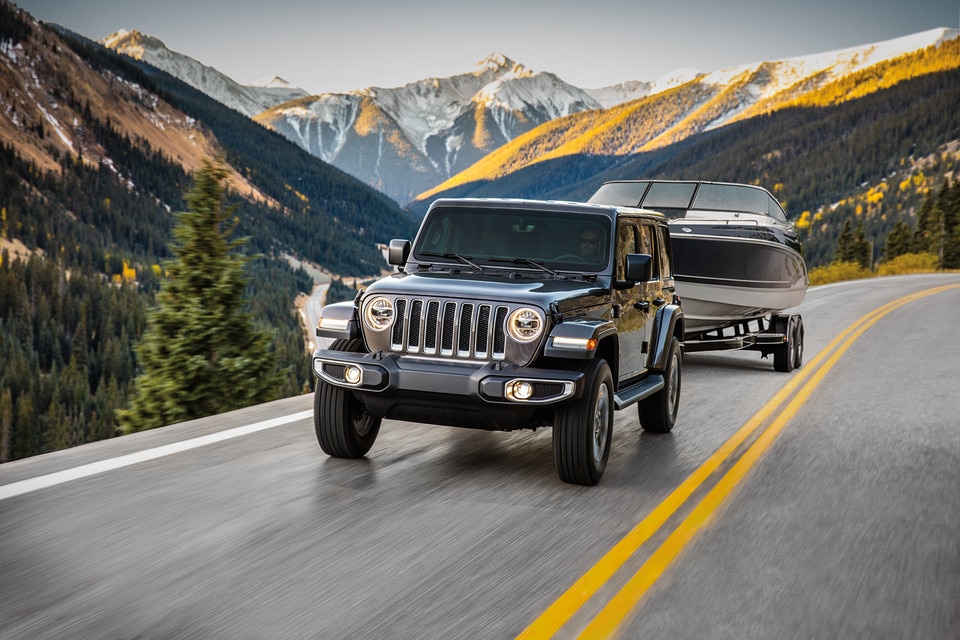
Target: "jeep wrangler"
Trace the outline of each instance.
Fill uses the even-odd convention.
[[[372,284],[353,300],[324,306],[316,331],[318,337],[335,339],[329,347],[314,351],[316,436],[323,451],[334,457],[362,458],[375,442],[383,418],[492,430],[511,430],[552,425],[555,468],[563,482],[596,485],[605,470],[610,450],[615,411],[637,404],[641,428],[660,433],[671,431],[677,418],[681,387],[683,315],[674,286],[668,229],[662,214],[626,207],[578,203],[501,199],[440,199],[430,205],[415,240],[392,240],[387,261],[399,271]]]

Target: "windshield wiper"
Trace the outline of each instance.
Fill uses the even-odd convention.
[[[518,265],[520,264],[534,267],[539,269],[552,275],[557,275],[558,272],[546,267],[542,264],[531,259],[518,257],[510,258],[502,258],[492,257],[487,259],[492,262],[507,262]]]
[[[483,267],[480,265],[475,263],[463,255],[452,253],[421,252],[420,256],[440,257],[448,259],[453,258],[458,260],[465,264],[474,268],[481,272],[483,271]]]

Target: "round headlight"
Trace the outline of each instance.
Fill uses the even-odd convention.
[[[390,327],[394,319],[394,307],[392,301],[387,298],[379,297],[371,301],[365,308],[364,318],[366,326],[376,331],[382,331]]]
[[[512,338],[519,342],[529,342],[534,340],[539,337],[544,328],[544,321],[540,312],[530,308],[520,308],[513,312],[509,317],[507,323],[507,329]]]

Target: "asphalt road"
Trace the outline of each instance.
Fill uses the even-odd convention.
[[[553,468],[550,431],[490,433],[387,421],[367,460],[349,461],[326,458],[315,443],[308,395],[0,466],[0,639],[335,638],[488,638],[545,637],[538,624],[559,638],[616,636],[635,638],[960,638],[960,345],[953,334],[960,305],[960,287],[908,301],[909,294],[960,282],[957,274],[878,279],[811,289],[802,308],[806,329],[806,364],[793,374],[779,374],[755,353],[698,354],[686,356],[680,418],[672,435],[645,434],[631,410],[618,413],[610,462],[601,484],[589,489],[560,483]],[[854,342],[831,342],[868,313],[896,300],[904,304],[870,324]],[[673,505],[643,544],[635,543],[636,531]],[[730,442],[750,424],[758,425],[739,445]],[[628,549],[612,564],[611,550]],[[771,403],[785,387],[795,392]],[[765,408],[767,419],[750,421]]]
[[[300,310],[301,318],[305,327],[308,328],[309,352],[321,344],[326,348],[332,340],[322,338],[318,338],[313,334],[318,323],[320,312],[323,306],[327,291],[329,288],[329,283],[315,284],[312,292]]]

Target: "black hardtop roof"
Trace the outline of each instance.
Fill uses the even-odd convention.
[[[543,200],[512,198],[439,198],[432,203],[428,211],[441,207],[454,208],[480,208],[513,209],[519,210],[528,209],[569,213],[601,214],[611,217],[620,214],[649,216],[659,218],[665,218],[660,212],[620,205],[552,200]]]

